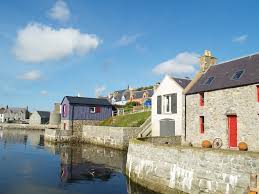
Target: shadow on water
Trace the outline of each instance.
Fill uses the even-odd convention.
[[[5,165],[5,170],[9,173],[9,177],[0,175],[0,188],[4,189],[6,194],[41,193],[73,193],[77,194],[81,193],[102,194],[124,194],[128,193],[133,194],[152,194],[153,192],[131,182],[124,176],[126,167],[126,152],[97,146],[84,144],[84,145],[79,144],[74,146],[63,144],[51,144],[44,141],[44,132],[40,131],[14,130],[0,130],[0,144],[1,142],[0,153],[3,148],[0,158],[15,158],[18,150],[20,154],[19,157],[19,162],[6,163],[0,160],[0,166]],[[14,192],[12,188],[5,185],[12,185],[13,182],[21,183],[16,185],[18,192]],[[16,177],[17,171],[22,171],[21,175]],[[7,180],[13,180],[9,183]],[[29,169],[25,171],[25,167]],[[26,187],[28,185],[29,189]]]

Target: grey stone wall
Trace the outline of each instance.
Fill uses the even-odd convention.
[[[167,137],[153,137],[137,138],[137,139],[141,141],[149,142],[153,144],[172,145],[181,145],[182,137],[180,136],[169,136]]]
[[[124,150],[128,148],[129,139],[137,137],[138,133],[140,132],[142,128],[132,127],[119,127],[99,126],[91,126],[85,125],[84,127],[83,125],[82,136],[82,141],[89,143],[100,145],[113,148],[120,149]]]
[[[180,146],[164,145],[157,145],[147,142],[136,140],[131,140],[129,146],[127,158],[126,172],[131,181],[136,182],[150,189],[163,193],[174,193],[176,190],[194,194],[203,193],[218,193],[239,194],[243,194],[247,192],[247,188],[250,184],[250,174],[259,172],[259,154],[252,152],[244,152],[228,150],[205,149]]]
[[[47,128],[46,130],[45,128],[45,134],[44,132],[45,139],[46,141],[53,142],[66,142],[71,140],[72,137],[73,139],[72,132],[73,131],[69,130],[52,129]]]
[[[257,102],[256,85],[247,86],[222,90],[207,92],[205,92],[204,97],[204,106],[200,108],[199,101],[200,103],[199,94],[189,95],[188,94],[186,102],[187,104],[187,116],[186,120],[187,130],[187,143],[191,142],[195,146],[200,146],[203,140],[210,140],[211,142],[216,138],[221,138],[223,142],[223,148],[228,148],[228,126],[227,115],[237,115],[237,125],[238,131],[237,133],[238,143],[242,141],[246,142],[249,146],[249,150],[255,151],[259,151],[259,103]],[[200,128],[199,117],[204,116],[204,123],[205,133],[200,135]]]

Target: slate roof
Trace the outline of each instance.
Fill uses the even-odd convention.
[[[76,104],[91,105],[95,105],[108,106],[112,106],[110,102],[106,99],[98,98],[92,98],[80,97],[66,96],[66,97],[70,104]]]
[[[211,66],[206,73],[201,76],[201,77],[193,86],[187,93],[187,95],[189,94],[193,94],[197,93],[217,90],[230,88],[237,87],[254,84],[259,83],[259,53],[257,54],[256,54],[237,59],[226,62],[216,65]],[[244,70],[244,72],[240,79],[234,80],[232,79],[234,74],[239,71],[242,71],[240,70]],[[206,80],[211,77],[215,77],[214,78],[210,85],[208,85],[204,84]]]
[[[37,112],[40,116],[42,118],[49,118],[50,116],[50,112],[46,111],[37,111]]]
[[[0,114],[2,114],[6,111],[5,110],[4,108],[0,108]]]
[[[185,78],[187,79],[183,78],[179,78],[173,77],[171,78],[173,79],[183,88],[185,88],[191,81],[192,80]]]

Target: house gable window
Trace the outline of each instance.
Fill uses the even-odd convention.
[[[66,117],[67,115],[67,105],[65,104],[63,104],[62,109],[62,117]]]
[[[177,113],[177,95],[175,92],[174,94],[166,95],[163,96],[163,108],[164,108],[163,112],[166,113]]]
[[[204,134],[204,116],[200,116],[200,133],[203,134]]]
[[[204,106],[204,93],[203,92],[199,94],[200,98],[200,106]]]
[[[96,113],[96,107],[90,107],[90,113],[92,114]]]

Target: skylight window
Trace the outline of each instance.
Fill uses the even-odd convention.
[[[214,78],[215,77],[209,77],[208,80],[207,78],[203,84],[205,85],[209,85],[213,82]]]
[[[244,72],[244,70],[240,70],[240,71],[235,72],[233,76],[232,75],[232,80],[236,80],[240,79]]]

